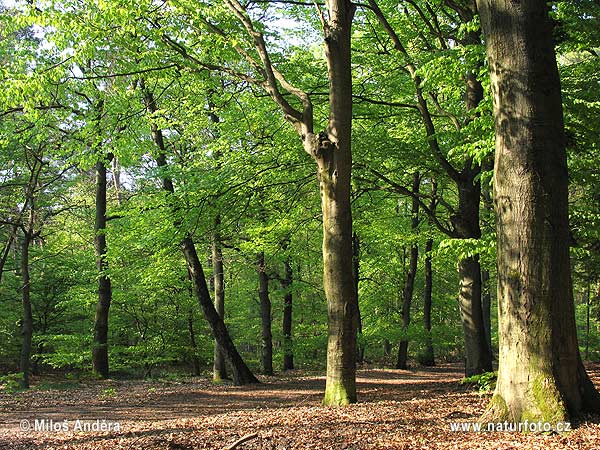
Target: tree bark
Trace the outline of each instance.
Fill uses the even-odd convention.
[[[478,0],[487,49],[494,105],[496,144],[494,175],[494,191],[497,231],[499,328],[499,372],[496,390],[483,419],[489,421],[539,421],[553,423],[569,420],[585,411],[600,412],[600,397],[586,373],[579,352],[576,331],[569,251],[568,196],[568,178],[560,85],[552,36],[552,26],[546,3],[537,1]]]
[[[263,373],[266,375],[273,375],[272,352],[273,354],[272,340],[271,317],[271,304],[269,296],[268,277],[265,266],[264,252],[260,252],[257,256],[257,270],[259,282],[258,295],[260,303],[261,323],[261,358]]]
[[[418,246],[416,242],[411,245],[408,273],[407,271],[402,293],[403,298],[402,309],[402,323],[403,333],[407,333],[410,322],[410,309],[411,307],[418,261]],[[418,213],[419,211],[419,204],[416,197],[419,193],[420,179],[420,174],[416,171],[413,175],[412,192],[416,196],[412,197],[411,214],[411,231],[413,235],[416,234],[419,223]],[[397,369],[407,369],[408,348],[409,340],[405,337],[400,341],[396,366]]]
[[[96,211],[94,232],[95,230],[94,242],[96,261],[96,266],[98,273],[98,300],[96,306],[96,310],[94,326],[94,338],[92,356],[93,371],[103,378],[107,378],[109,374],[108,343],[108,330],[109,312],[112,296],[111,281],[107,274],[108,266],[106,258],[107,247],[106,238],[107,183],[107,172],[104,160],[99,160],[96,164],[96,198],[95,205]]]
[[[290,370],[294,369],[292,330],[293,308],[293,295],[291,291],[291,286],[293,282],[293,272],[289,258],[284,261],[285,276],[282,281],[282,286],[285,291],[284,298],[283,323],[283,335],[284,339],[283,346],[283,370]]]
[[[22,333],[23,339],[20,358],[20,370],[23,376],[21,383],[23,388],[29,388],[30,384],[30,370],[33,328],[33,323],[31,299],[29,263],[29,252],[31,240],[31,234],[28,230],[23,233],[23,241],[21,247],[21,258],[20,262],[22,285],[22,305],[23,309],[22,326]]]
[[[220,217],[218,214],[215,219],[215,230],[211,237],[211,254],[213,270],[214,306],[221,319],[224,320],[225,306],[225,295],[224,274],[223,257],[218,228],[220,224]],[[213,381],[220,382],[228,377],[226,369],[225,358],[217,342],[214,342],[213,369]]]

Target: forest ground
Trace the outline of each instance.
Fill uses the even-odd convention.
[[[590,416],[570,433],[556,434],[525,434],[513,432],[451,432],[450,424],[476,421],[490,398],[490,394],[480,394],[458,382],[463,377],[460,365],[446,364],[434,368],[407,370],[363,369],[358,374],[359,403],[348,407],[336,408],[320,406],[325,378],[296,371],[274,377],[262,377],[263,384],[249,387],[235,387],[227,384],[217,385],[198,377],[172,381],[114,380],[51,384],[44,380],[49,389],[33,389],[27,392],[0,393],[0,449],[220,449],[248,434],[257,433],[256,437],[240,445],[239,449],[560,449],[600,449],[600,416]],[[98,420],[119,423],[120,432],[73,431],[77,418],[88,425]],[[34,419],[43,419],[45,424],[67,422],[68,431],[20,431],[20,424],[26,418],[34,428]],[[600,364],[587,366],[596,386],[600,387]]]

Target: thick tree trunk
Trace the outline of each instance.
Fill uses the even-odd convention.
[[[403,295],[402,312],[402,322],[403,332],[407,334],[410,323],[410,309],[411,307],[418,261],[418,245],[414,242],[411,246],[409,266],[406,276],[402,294]],[[412,192],[416,195],[412,198],[411,213],[411,233],[416,234],[419,222],[418,214],[419,210],[419,204],[416,196],[419,193],[420,175],[416,171],[413,175]],[[409,341],[407,336],[400,341],[396,366],[397,369],[407,369],[408,347]]]
[[[282,281],[282,286],[285,291],[284,298],[283,323],[283,370],[289,370],[294,369],[292,330],[293,306],[293,295],[291,291],[291,286],[293,282],[293,273],[289,258],[284,262],[285,276]]]
[[[195,296],[220,350],[224,355],[232,370],[234,384],[241,385],[259,382],[244,362],[232,341],[224,321],[215,308],[210,296],[205,276],[192,238],[188,236],[181,241],[180,246],[188,267],[188,272],[192,280]],[[162,132],[155,123],[151,122],[151,131],[153,140],[159,150],[156,160],[158,167],[163,168],[167,166],[166,151]],[[145,105],[149,114],[154,114],[157,110],[152,93],[146,89],[144,83],[140,79],[140,86],[144,96]],[[168,177],[163,177],[163,190],[169,194],[174,194],[175,190],[172,180]]]
[[[31,240],[31,234],[25,231],[21,248],[21,261],[20,261],[22,285],[22,305],[23,309],[22,326],[22,333],[23,339],[20,358],[20,370],[23,376],[21,383],[23,388],[29,388],[30,382],[30,370],[33,328],[33,320],[32,313],[29,265],[29,251]]]
[[[478,0],[488,55],[494,104],[496,147],[494,174],[494,189],[497,231],[499,329],[499,375],[495,393],[483,419],[495,422],[502,420],[556,422],[565,421],[586,411],[600,412],[600,397],[587,375],[580,358],[576,332],[569,253],[568,182],[560,84],[552,39],[552,27],[545,2],[536,1]]]
[[[106,257],[107,248],[106,239],[107,180],[107,171],[104,161],[97,161],[96,166],[96,198],[95,232],[94,243],[98,276],[98,298],[94,326],[94,338],[92,356],[93,371],[105,379],[109,376],[108,341],[108,328],[109,312],[112,294],[111,282],[106,272],[108,268]]]
[[[257,256],[257,270],[259,282],[258,295],[260,303],[261,323],[261,358],[263,373],[266,375],[273,375],[272,352],[273,352],[272,343],[271,310],[271,304],[269,296],[268,277],[265,266],[264,252],[260,252]]]
[[[421,363],[426,366],[435,366],[435,361],[433,343],[431,331],[432,291],[432,264],[431,253],[433,246],[433,239],[427,239],[425,250],[424,289],[424,326],[426,333],[425,349],[421,359]]]
[[[220,222],[220,217],[218,214],[215,219],[215,230],[211,238],[211,254],[213,270],[214,306],[221,319],[224,320],[225,306],[224,302],[225,298],[224,273],[223,258],[218,229]],[[228,377],[226,369],[225,358],[216,341],[214,342],[213,369],[213,381],[220,382]]]
[[[328,405],[343,405],[356,402],[356,361],[357,301],[352,272],[352,225],[350,195],[350,184],[352,160],[351,150],[352,98],[351,54],[351,25],[355,8],[349,0],[330,0],[328,4],[329,20],[324,24],[328,77],[330,81],[329,102],[329,122],[327,131],[316,136],[305,136],[304,145],[317,161],[323,218],[323,240],[324,288],[328,306],[328,333],[326,389],[323,404]]]

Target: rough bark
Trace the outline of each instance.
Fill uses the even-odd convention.
[[[211,255],[213,271],[214,306],[220,317],[224,320],[225,306],[225,295],[224,274],[223,257],[218,228],[220,224],[220,217],[218,214],[215,219],[215,229],[211,237]],[[216,340],[214,344],[213,365],[213,381],[218,382],[228,378],[226,369],[225,358]]]
[[[416,242],[411,245],[408,271],[407,271],[402,293],[402,324],[403,332],[407,333],[410,322],[410,309],[411,307],[418,260],[418,246]],[[419,204],[416,197],[419,193],[420,177],[419,172],[413,173],[412,192],[415,196],[412,198],[411,213],[411,233],[416,234],[419,223],[418,212],[419,214]],[[396,365],[396,369],[407,369],[408,348],[409,342],[408,338],[404,337],[399,343],[399,347]]]
[[[283,323],[282,325],[283,331],[283,370],[291,370],[294,368],[292,332],[293,306],[293,295],[291,291],[291,286],[293,282],[293,273],[291,264],[289,259],[285,259],[284,265],[285,275],[281,282],[282,286],[285,291],[284,298]]]
[[[20,262],[22,285],[22,305],[23,309],[22,326],[22,336],[23,338],[20,359],[20,369],[23,377],[21,381],[22,388],[29,388],[30,380],[29,382],[30,371],[33,328],[33,323],[31,299],[29,263],[29,252],[31,240],[31,232],[24,232],[21,248],[21,258]]]
[[[272,353],[273,355],[271,318],[271,302],[269,296],[268,276],[266,272],[264,253],[260,252],[257,256],[257,263],[256,265],[259,283],[258,294],[260,304],[261,326],[261,366],[265,375],[273,375]]]
[[[181,241],[180,246],[188,267],[188,272],[192,280],[193,291],[214,338],[219,348],[230,365],[232,372],[234,384],[241,385],[259,382],[242,359],[230,336],[225,323],[215,308],[210,296],[204,272],[191,236],[187,236]],[[167,167],[166,152],[162,131],[155,122],[151,122],[151,132],[153,140],[158,148],[159,152],[156,158],[157,165],[161,168]],[[150,114],[154,114],[157,110],[153,95],[145,86],[142,79],[140,83],[146,108]],[[170,196],[175,192],[172,180],[166,176],[162,178],[164,191]]]
[[[579,352],[576,331],[569,255],[568,184],[561,91],[552,37],[552,27],[545,2],[535,1],[479,0],[478,4],[487,48],[494,105],[496,148],[494,172],[494,191],[497,231],[499,328],[499,372],[496,390],[483,420],[539,421],[553,423],[565,421],[586,411],[600,412],[600,396],[585,372]]]
[[[94,325],[94,338],[92,356],[93,371],[105,379],[109,376],[108,337],[108,331],[109,313],[112,295],[111,282],[107,273],[108,265],[106,258],[107,248],[106,235],[107,183],[107,172],[104,160],[99,160],[96,164],[96,187],[94,241],[96,260],[96,266],[98,274],[98,297]]]

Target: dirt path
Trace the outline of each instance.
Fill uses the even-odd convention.
[[[107,381],[82,384],[73,389],[40,391],[12,394],[0,394],[0,449],[219,449],[247,434],[258,433],[257,437],[241,445],[240,449],[420,449],[600,449],[599,417],[592,417],[572,432],[559,435],[542,435],[505,432],[451,432],[451,423],[475,422],[489,399],[488,395],[477,394],[458,384],[462,374],[458,366],[446,365],[435,368],[412,371],[388,370],[364,370],[359,372],[358,382],[360,403],[343,408],[328,408],[320,405],[325,378],[306,376],[296,373],[265,379],[262,385],[249,387],[217,386],[205,380],[192,379],[187,382]],[[600,365],[590,367],[596,383],[600,386]],[[106,427],[111,425],[111,431],[89,431],[102,426],[102,418]],[[30,431],[19,430],[23,420],[29,420]],[[44,430],[34,430],[36,418]],[[80,427],[89,429],[75,430],[78,418]],[[60,431],[51,431],[51,427],[60,427]]]

